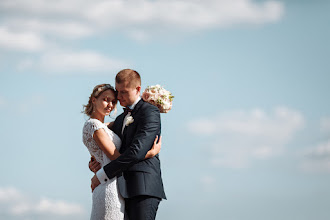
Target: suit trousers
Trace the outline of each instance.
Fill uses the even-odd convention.
[[[160,198],[142,195],[141,196],[137,196],[132,198],[129,198],[125,199],[125,216],[125,220],[127,216],[129,220],[153,220],[155,219],[159,204],[161,200]]]

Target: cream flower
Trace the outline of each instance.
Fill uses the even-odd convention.
[[[134,122],[134,118],[132,116],[128,116],[125,123],[125,126],[127,126]]]

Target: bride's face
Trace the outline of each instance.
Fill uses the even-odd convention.
[[[93,98],[93,103],[95,108],[95,112],[104,116],[109,115],[111,111],[115,108],[117,101],[115,94],[112,90],[106,90],[97,98]]]

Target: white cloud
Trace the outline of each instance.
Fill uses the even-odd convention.
[[[223,166],[241,168],[248,166],[253,159],[266,159],[281,154],[284,150],[286,145],[293,137],[297,131],[303,127],[304,123],[304,119],[301,113],[284,107],[279,107],[274,110],[272,114],[267,114],[264,110],[258,109],[247,111],[235,111],[219,114],[212,117],[207,117],[196,120],[188,124],[188,128],[191,132],[205,137],[208,146],[212,147],[212,154],[211,163],[215,166]]]
[[[323,117],[320,121],[320,130],[321,134],[326,136],[325,141],[321,142],[322,143],[315,144],[315,146],[309,148],[302,151],[299,156],[303,156],[303,160],[301,164],[301,168],[305,171],[310,172],[323,172],[330,173],[330,118],[328,117]]]
[[[308,152],[307,156],[314,158],[323,158],[330,159],[330,140],[324,143],[320,144]]]
[[[21,14],[21,16],[31,17],[31,15],[37,16],[52,17],[55,15],[60,16],[71,14],[74,15],[86,7],[86,3],[90,2],[90,5],[94,1],[85,1],[73,0],[69,1],[59,0],[55,2],[50,0],[33,0],[29,1],[19,0],[14,1],[8,0],[2,0],[0,3],[0,8],[3,14],[7,16]]]
[[[86,214],[83,208],[78,204],[68,202],[60,200],[54,200],[46,198],[39,199],[35,199],[30,196],[28,196],[16,189],[12,187],[0,187],[0,209],[5,211],[7,215],[14,216],[19,216],[32,217],[36,215],[46,215],[50,217],[53,216],[68,216],[77,217]]]
[[[93,74],[101,72],[112,73],[121,69],[128,66],[127,62],[116,59],[112,59],[96,52],[88,51],[73,52],[69,51],[55,51],[47,53],[41,55],[40,59],[26,59],[22,61],[19,65],[19,70],[32,69],[38,69],[46,73],[86,73]]]
[[[41,36],[33,32],[28,31],[24,31],[14,32],[9,30],[8,28],[0,26],[0,47],[2,47],[8,49],[12,49],[16,50],[32,52],[39,51],[43,49],[45,45],[45,43]]]
[[[201,29],[217,27],[223,27],[228,25],[241,24],[257,24],[271,22],[279,20],[283,14],[284,6],[278,1],[267,1],[263,3],[256,3],[250,0],[227,0],[217,1],[213,0],[195,1],[181,0],[183,1],[169,0],[165,1],[161,0],[152,1],[148,0],[142,0],[138,1],[134,0],[122,1],[119,0],[115,1],[100,1],[92,6],[86,13],[87,17],[97,22],[103,21],[104,25],[111,27],[122,25],[127,27],[139,25],[144,26],[153,26],[156,24],[164,28],[174,27],[192,29]],[[111,21],[106,24],[105,21]]]
[[[50,20],[34,19],[36,18],[30,19],[26,19],[21,18],[17,19],[12,19],[8,21],[7,25],[11,27],[16,30],[22,30],[27,29],[31,32],[42,34],[48,36],[56,36],[56,37],[72,39],[80,38],[92,35],[95,31],[93,27],[80,21],[75,21],[69,20],[65,21],[57,20]]]
[[[40,214],[61,215],[61,216],[66,215],[80,215],[84,213],[84,212],[83,208],[79,205],[58,200],[52,200],[45,198],[43,198],[39,200],[39,201],[32,205],[30,203],[26,202],[20,202],[15,205],[14,205],[9,209],[12,214],[15,215]]]
[[[135,40],[144,42],[150,39],[158,39],[162,37],[182,35],[196,31],[200,31],[244,25],[258,25],[276,22],[282,18],[284,11],[284,5],[279,1],[270,0],[263,2],[256,2],[252,0],[207,0],[203,1],[195,0],[183,0],[179,1],[173,0],[77,0],[67,1],[35,0],[31,1],[19,0],[1,0],[0,5],[0,48],[21,52],[34,52],[40,59],[26,59],[16,64],[22,70],[29,67],[45,71],[51,70],[58,73],[94,71],[98,72],[121,69],[125,66],[125,62],[115,59],[108,58],[95,52],[82,51],[68,52],[56,52],[56,50],[75,50],[72,45],[80,44],[78,40],[88,37],[115,34],[125,35]]]
[[[319,144],[309,149],[304,152],[305,159],[302,164],[302,169],[306,171],[313,172],[330,172],[330,140],[326,140],[328,141]]]
[[[23,197],[22,196],[18,190],[12,187],[8,187],[6,188],[0,188],[0,202],[6,202],[19,200]]]
[[[63,1],[35,0],[33,3],[20,0],[14,2],[9,0],[4,0],[0,2],[0,8],[4,13],[5,21],[21,28],[37,30],[48,32],[55,32],[59,37],[61,32],[66,38],[70,34],[80,36],[86,36],[93,32],[97,32],[106,30],[119,31],[126,33],[144,32],[150,34],[154,32],[160,32],[165,33],[171,31],[186,30],[195,31],[207,29],[220,28],[236,25],[262,24],[279,21],[284,13],[284,6],[281,2],[272,0],[257,3],[251,0],[211,0],[199,1],[183,0],[179,1],[173,0],[117,0],[107,1],[103,0],[93,1],[88,0],[78,1]],[[20,26],[18,20],[27,20]],[[35,20],[30,20],[32,16]]]

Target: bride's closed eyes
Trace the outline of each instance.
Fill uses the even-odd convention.
[[[110,103],[115,104],[116,104],[117,100],[115,99],[111,99],[113,98],[107,96],[103,98],[103,102],[104,101],[108,103],[112,102]]]

